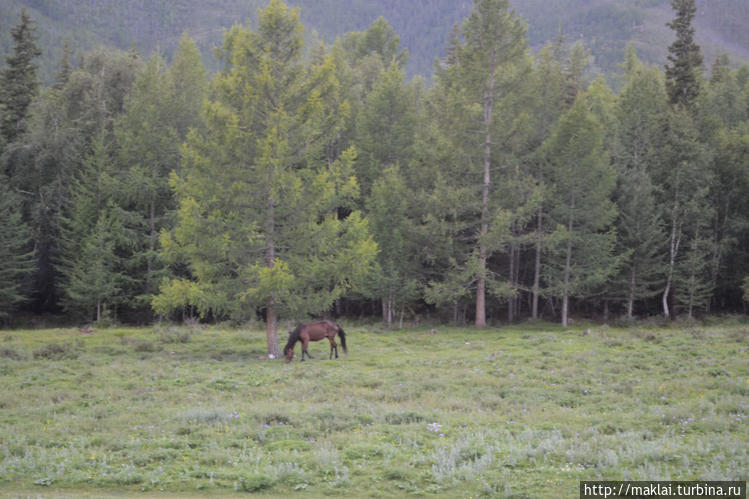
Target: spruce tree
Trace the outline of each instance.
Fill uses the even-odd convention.
[[[154,55],[140,74],[125,102],[125,113],[116,121],[115,132],[119,149],[119,161],[122,166],[120,195],[118,202],[127,212],[127,221],[132,233],[131,249],[128,260],[128,274],[133,277],[133,288],[129,290],[134,308],[147,310],[160,282],[167,274],[163,264],[157,260],[158,239],[160,230],[168,227],[176,207],[168,182],[170,172],[178,168],[180,139],[171,119],[174,115],[171,100],[171,84],[165,61],[158,55]]]
[[[37,44],[36,24],[23,8],[20,22],[11,31],[14,44],[13,54],[6,56],[7,66],[0,73],[0,134],[5,143],[10,143],[23,134],[27,127],[26,121],[30,104],[39,92],[39,80],[37,74],[37,67],[33,60],[42,54]]]
[[[0,321],[6,321],[11,316],[17,305],[27,299],[23,292],[24,279],[32,272],[34,265],[30,233],[26,225],[22,220],[19,201],[16,195],[8,188],[5,178],[0,173]]]
[[[664,276],[663,256],[666,252],[664,220],[657,202],[657,191],[651,176],[656,165],[657,143],[661,115],[665,112],[667,104],[662,78],[657,69],[645,67],[637,58],[633,48],[629,46],[625,63],[624,86],[618,100],[615,144],[613,160],[619,179],[615,194],[620,213],[616,223],[617,231],[617,251],[625,255],[620,272],[613,283],[614,297],[625,303],[627,320],[633,319],[635,302],[655,295],[662,284]]]
[[[67,311],[87,320],[101,320],[108,306],[112,310],[121,303],[125,278],[119,249],[126,247],[127,236],[120,215],[121,211],[114,202],[118,182],[114,178],[113,164],[108,150],[106,133],[101,130],[94,139],[92,154],[86,158],[73,184],[70,197],[66,203],[61,232],[61,254],[60,269],[64,277],[64,288],[63,306]]]
[[[697,9],[695,0],[671,0],[671,5],[676,14],[674,19],[667,24],[675,33],[676,39],[669,48],[668,61],[666,65],[666,87],[671,105],[681,105],[685,107],[691,107],[700,92],[701,74],[703,60],[700,48],[694,40],[695,29],[692,25]]]

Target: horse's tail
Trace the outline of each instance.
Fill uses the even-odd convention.
[[[289,333],[289,337],[286,345],[283,350],[284,355],[289,349],[293,349],[294,345],[299,339],[299,335],[302,329],[303,324],[299,324],[294,330]]]
[[[344,353],[347,353],[346,338],[346,337],[345,333],[343,329],[340,325],[336,325],[338,326],[338,334],[340,338],[342,348]]]

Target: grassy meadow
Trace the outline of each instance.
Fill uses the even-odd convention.
[[[578,497],[578,482],[583,479],[747,479],[749,474],[749,326],[737,322],[661,328],[654,324],[622,328],[585,324],[563,330],[551,323],[482,329],[444,327],[385,332],[374,326],[346,325],[349,354],[331,362],[326,341],[309,344],[314,359],[300,363],[299,344],[293,364],[264,359],[265,341],[261,327],[244,328],[155,326],[147,328],[108,328],[85,334],[76,329],[0,331],[0,495],[7,496],[180,496],[255,494],[272,497],[395,497],[440,495],[446,497]]]

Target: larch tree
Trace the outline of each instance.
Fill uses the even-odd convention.
[[[185,261],[193,277],[164,279],[152,306],[161,314],[185,305],[195,306],[202,315],[252,317],[257,309],[265,314],[268,355],[279,356],[277,317],[300,317],[326,312],[339,297],[362,282],[369,271],[377,250],[366,221],[353,205],[359,190],[354,174],[355,150],[346,151],[329,164],[323,150],[338,117],[326,104],[337,87],[334,61],[327,56],[317,65],[304,64],[303,32],[298,9],[289,10],[280,0],[272,0],[259,15],[256,30],[236,25],[227,33],[221,53],[226,67],[215,79],[212,100],[203,109],[205,125],[189,134],[183,149],[183,172],[170,177],[179,201],[178,224],[172,232],[161,231],[162,254],[170,261]],[[338,207],[347,207],[348,216],[341,216]]]
[[[492,208],[492,193],[496,187],[493,183],[492,174],[502,163],[501,154],[509,149],[504,140],[512,132],[515,115],[508,109],[516,96],[518,83],[528,70],[527,48],[524,24],[510,8],[509,0],[475,0],[471,14],[464,22],[450,52],[453,63],[437,73],[437,79],[455,96],[451,98],[457,105],[455,109],[466,128],[452,131],[462,136],[458,140],[467,151],[467,176],[478,175],[479,211],[475,237],[475,254],[470,265],[475,283],[475,327],[486,327],[487,263],[492,251],[489,247],[490,227],[495,217]]]
[[[666,225],[666,247],[665,282],[662,295],[662,304],[664,316],[670,318],[673,312],[670,302],[675,280],[682,272],[676,273],[684,251],[685,241],[688,245],[690,235],[696,236],[704,221],[704,216],[710,216],[706,202],[709,187],[711,183],[712,172],[707,168],[709,161],[709,153],[701,142],[695,121],[689,110],[681,106],[677,106],[662,116],[656,147],[657,152],[652,175],[655,183],[660,191],[659,204],[663,219]]]
[[[618,261],[614,254],[615,233],[610,229],[616,214],[616,207],[610,198],[615,184],[615,173],[608,160],[603,144],[603,135],[598,121],[587,109],[583,98],[579,98],[560,119],[553,133],[544,146],[550,165],[550,183],[555,187],[552,194],[551,215],[556,225],[554,233],[550,235],[549,257],[546,264],[547,278],[551,292],[562,299],[561,320],[563,327],[568,327],[570,298],[584,297],[607,280],[616,269]]]

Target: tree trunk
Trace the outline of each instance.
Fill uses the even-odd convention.
[[[566,252],[564,275],[562,314],[562,324],[565,329],[568,325],[569,297],[569,286],[571,270],[572,239],[571,239],[573,227],[573,220],[571,214],[568,223],[568,238]],[[574,194],[571,200],[571,212],[573,212],[576,204]]]
[[[627,304],[627,320],[632,322],[633,318],[633,307],[635,295],[636,279],[636,271],[633,265],[631,272],[630,287],[628,299]]]
[[[156,240],[157,236],[155,222],[155,194],[152,192],[150,203],[150,223],[149,246],[149,254],[147,260],[147,270],[145,288],[145,294],[151,294],[152,290],[152,286],[151,286],[153,278],[152,274],[153,272],[153,266],[155,255]]]
[[[275,297],[272,293],[266,300],[266,331],[267,353],[276,357],[280,357],[281,353],[278,341],[277,326],[277,320],[275,308]],[[275,242],[274,238],[275,232],[275,205],[273,197],[269,196],[267,208],[268,214],[266,232],[266,267],[273,269],[275,260]]]
[[[571,268],[571,254],[572,250],[571,245],[571,241],[568,241],[567,245],[565,265],[564,276],[562,311],[562,325],[564,328],[568,327],[569,290],[569,284]]]
[[[514,289],[515,285],[515,250],[514,246],[511,246],[510,251],[509,274],[511,287]],[[514,322],[515,318],[514,314],[515,302],[515,297],[511,296],[508,301],[508,322],[510,323]]]
[[[662,299],[664,315],[667,319],[671,319],[671,314],[668,303],[669,295],[671,291],[676,257],[681,239],[680,235],[681,229],[678,218],[680,187],[680,173],[677,169],[676,176],[676,183],[675,188],[674,205],[672,209],[672,226],[669,249],[669,267],[667,275],[667,280]]]
[[[603,318],[605,324],[609,321],[609,303],[608,299],[604,299],[604,307]]]
[[[277,320],[276,313],[274,308],[275,304],[275,300],[273,295],[266,300],[266,328],[267,350],[268,354],[276,357],[277,358],[281,356],[281,353],[278,342],[277,327]]]
[[[485,138],[484,143],[484,173],[482,195],[482,204],[481,223],[479,239],[479,273],[477,282],[475,327],[480,328],[486,327],[486,308],[485,304],[486,286],[487,249],[485,240],[488,233],[488,224],[489,198],[491,182],[491,145],[492,141],[491,128],[494,96],[496,57],[496,48],[492,53],[489,69],[489,78],[487,92],[485,96],[484,111]]]
[[[541,252],[541,241],[542,219],[542,209],[539,208],[537,216],[537,233],[535,251],[535,258],[534,277],[532,293],[532,307],[531,318],[534,320],[538,320],[539,316],[538,312],[540,285]]]

